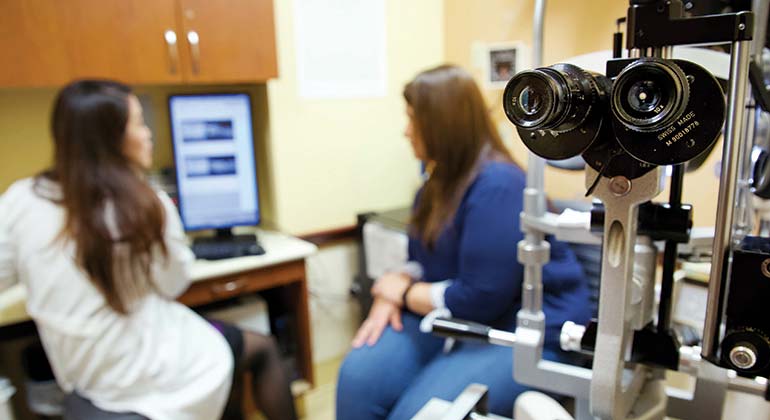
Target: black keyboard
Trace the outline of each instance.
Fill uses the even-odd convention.
[[[253,242],[247,242],[223,241],[219,242],[213,241],[208,242],[197,242],[192,245],[192,250],[197,259],[215,260],[245,256],[261,255],[266,252],[259,243]]]

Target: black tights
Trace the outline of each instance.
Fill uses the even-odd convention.
[[[287,374],[281,359],[275,340],[271,337],[250,332],[243,331],[244,344],[242,360],[239,365],[235,368],[233,384],[228,402],[223,416],[223,420],[243,420],[242,405],[244,372],[250,371],[252,379],[252,391],[254,402],[269,420],[296,420],[296,414]]]

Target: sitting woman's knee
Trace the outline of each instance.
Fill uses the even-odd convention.
[[[360,360],[354,356],[355,350],[346,356],[338,371],[338,388],[350,386],[352,388],[358,388],[357,384],[363,379],[362,370],[360,364]]]
[[[367,418],[385,418],[389,409],[390,409],[399,395],[384,387],[380,381],[382,373],[375,362],[373,367],[371,359],[364,357],[365,351],[358,349],[350,352],[342,363],[338,373],[336,404],[337,419],[342,420],[349,420]]]
[[[277,343],[274,337],[259,334],[251,332],[244,331],[244,356],[243,360],[245,365],[257,372],[261,372],[272,364],[280,362],[280,354]]]
[[[378,374],[374,371],[377,365],[372,365],[372,359],[364,356],[365,351],[361,349],[353,349],[345,358],[338,372],[338,390],[342,390],[348,392],[359,392],[366,394],[367,387],[371,384],[376,383],[375,378]]]

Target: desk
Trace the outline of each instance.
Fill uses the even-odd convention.
[[[312,385],[313,381],[312,354],[310,330],[308,298],[305,267],[305,258],[316,252],[316,246],[308,242],[276,232],[259,230],[257,233],[266,253],[259,256],[250,256],[214,261],[196,260],[191,271],[192,285],[178,300],[186,305],[194,307],[246,294],[277,287],[284,287],[289,296],[288,300],[297,322],[297,366],[302,377]],[[35,334],[34,326],[25,310],[26,292],[24,285],[18,284],[0,294],[0,340]]]

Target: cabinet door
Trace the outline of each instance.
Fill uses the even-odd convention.
[[[179,54],[179,43],[170,43],[177,32],[177,9],[175,0],[69,0],[58,1],[62,21],[66,24],[66,42],[74,77],[91,77],[110,78],[133,84],[144,84],[182,81]]]
[[[201,83],[220,83],[261,82],[277,75],[274,20],[272,0],[180,0],[181,28],[182,60],[186,81]]]
[[[0,50],[4,58],[0,70],[0,86],[7,87],[47,86],[63,84],[71,78],[66,50],[62,35],[62,29],[58,15],[58,0],[3,0],[0,16]]]

